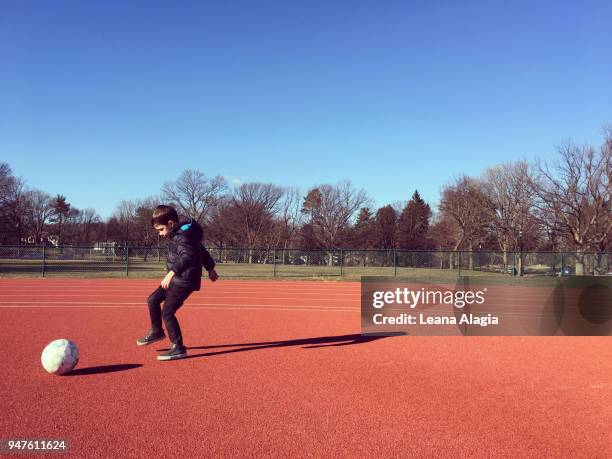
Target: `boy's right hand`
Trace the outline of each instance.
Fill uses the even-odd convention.
[[[219,278],[219,276],[216,272],[215,269],[210,269],[212,270],[208,271],[208,276],[211,281],[214,282]]]
[[[169,271],[166,275],[162,280],[160,284],[163,289],[168,289],[171,281],[175,274],[173,271]]]

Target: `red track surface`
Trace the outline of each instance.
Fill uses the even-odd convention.
[[[612,349],[610,337],[392,337],[360,340],[359,283],[266,281],[225,281],[209,284],[189,299],[178,315],[191,359],[158,363],[156,355],[168,342],[138,348],[134,341],[149,328],[145,299],[158,282],[149,280],[101,280],[1,279],[0,338],[4,352],[2,357],[0,438],[66,438],[75,457],[327,456],[458,456],[609,457],[612,447]],[[47,374],[40,365],[40,353],[47,343],[58,338],[70,338],[80,346],[81,360],[74,375],[61,377]]]

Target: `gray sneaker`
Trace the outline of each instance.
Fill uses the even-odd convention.
[[[162,361],[180,359],[187,357],[187,351],[185,347],[179,344],[172,344],[171,348],[166,352],[162,354],[158,355],[157,359]]]
[[[162,340],[166,337],[163,331],[159,332],[155,332],[151,331],[148,334],[142,337],[137,340],[137,345],[142,346],[148,345]]]

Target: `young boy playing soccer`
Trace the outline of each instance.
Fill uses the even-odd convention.
[[[175,315],[177,311],[192,292],[199,290],[201,286],[202,266],[206,268],[211,281],[215,281],[219,278],[214,268],[215,263],[208,252],[201,243],[203,233],[201,227],[195,220],[179,223],[177,212],[170,206],[160,205],[154,210],[151,224],[161,236],[169,239],[167,260],[166,265],[168,273],[162,280],[160,285],[148,298],[148,305],[151,323],[151,329],[148,334],[136,341],[138,345],[144,346],[164,339],[165,335],[162,326],[162,319],[168,333],[171,344],[169,351],[158,356],[158,360],[171,360],[183,358],[188,354],[184,345],[180,327]],[[165,303],[162,311],[161,302]]]

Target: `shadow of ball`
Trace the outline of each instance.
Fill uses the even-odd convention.
[[[598,284],[587,287],[580,295],[578,302],[578,308],[583,318],[592,324],[601,325],[612,321],[612,289],[606,285]]]

